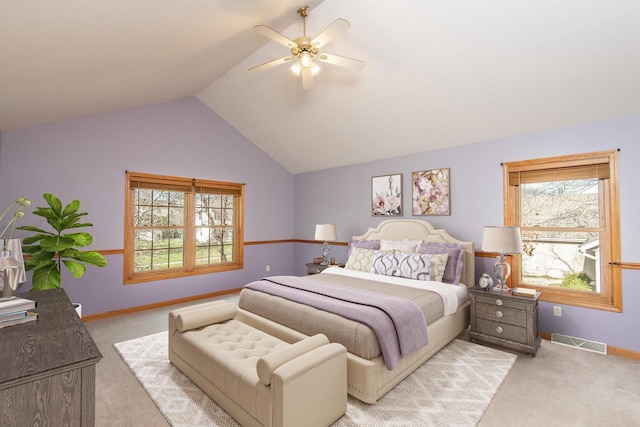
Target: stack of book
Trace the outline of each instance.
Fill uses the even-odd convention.
[[[527,288],[517,287],[513,289],[513,294],[519,296],[524,296],[528,297],[535,298],[536,294],[536,290],[535,289]]]
[[[36,320],[38,317],[37,313],[30,311],[36,308],[36,302],[28,299],[15,297],[4,299],[0,299],[0,328],[16,325]]]

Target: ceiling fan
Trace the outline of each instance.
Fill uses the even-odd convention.
[[[360,70],[364,65],[363,61],[333,54],[319,52],[326,44],[339,34],[345,31],[350,27],[350,23],[345,19],[339,18],[312,39],[306,35],[306,20],[309,10],[309,6],[303,6],[296,11],[303,18],[303,35],[292,41],[280,33],[265,25],[258,25],[253,27],[264,35],[285,46],[290,48],[291,54],[248,69],[251,70],[263,70],[295,60],[291,70],[297,75],[301,75],[304,90],[309,89],[313,86],[313,77],[320,69],[316,61]]]

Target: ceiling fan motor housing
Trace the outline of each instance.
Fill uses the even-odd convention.
[[[294,40],[296,46],[291,47],[291,53],[295,56],[299,56],[303,51],[309,52],[313,56],[317,55],[319,50],[317,46],[312,46],[310,37],[299,37]]]

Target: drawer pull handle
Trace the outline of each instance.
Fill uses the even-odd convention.
[[[496,317],[501,318],[503,317],[503,312],[499,310],[497,311],[496,312]]]
[[[503,301],[500,299],[496,299],[496,302],[495,302],[497,306],[501,306],[503,305]]]
[[[504,330],[503,329],[501,326],[497,326],[499,327],[496,327],[496,332],[500,334],[503,333]]]

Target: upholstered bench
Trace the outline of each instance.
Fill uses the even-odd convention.
[[[287,427],[312,426],[327,426],[346,413],[347,395],[346,349],[340,344],[331,343],[321,334],[290,344],[235,319],[237,312],[237,305],[224,301],[215,301],[172,311],[169,315],[169,360],[238,422],[244,426]]]

